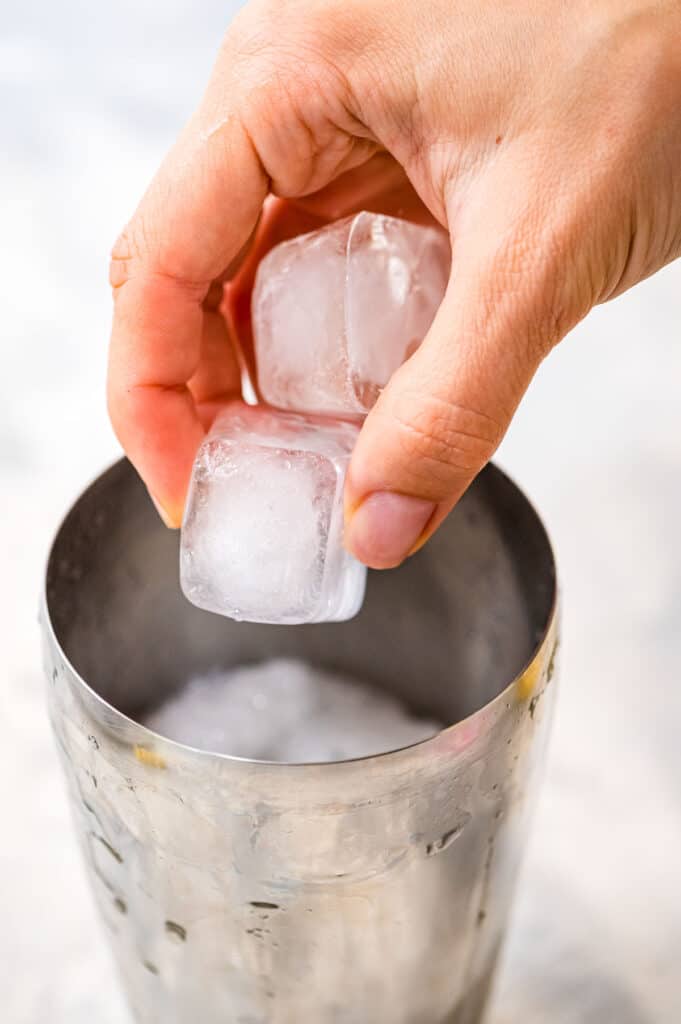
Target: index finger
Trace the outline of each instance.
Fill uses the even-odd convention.
[[[206,301],[213,281],[225,273],[252,233],[268,188],[267,176],[239,117],[229,113],[211,125],[207,109],[197,113],[165,160],[112,253],[110,277],[114,293],[114,316],[109,355],[108,400],[110,417],[119,441],[142,477],[168,525],[180,525],[193,460],[204,433],[188,383],[198,368]],[[238,368],[234,362],[234,387],[238,390]]]

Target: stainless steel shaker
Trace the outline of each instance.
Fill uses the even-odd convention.
[[[122,460],[101,476],[78,500],[62,524],[49,557],[42,618],[50,713],[66,774],[85,860],[135,1020],[144,1024],[479,1024],[501,945],[554,701],[557,627],[555,566],[549,543],[537,515],[515,485],[492,465],[483,472],[432,542],[397,571],[371,574],[365,606],[357,619],[344,624],[286,627],[239,624],[200,611],[183,600],[178,587],[177,536],[161,526],[132,467]],[[438,736],[407,749],[351,762],[317,765],[272,764],[212,755],[165,740],[137,723],[141,714],[193,674],[280,655],[293,656],[355,676],[402,697],[413,710],[453,724]]]

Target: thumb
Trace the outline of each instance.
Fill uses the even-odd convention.
[[[361,561],[376,569],[396,566],[431,536],[497,448],[520,401],[544,355],[564,332],[561,309],[565,308],[556,289],[555,260],[557,245],[529,246],[524,240],[529,224],[508,231],[505,243],[492,252],[484,243],[476,254],[460,235],[458,246],[453,247],[452,272],[446,295],[423,344],[394,375],[365,422],[349,467],[345,493],[346,545]],[[478,238],[491,236],[484,223],[472,235]],[[466,254],[458,261],[457,248]],[[465,269],[456,266],[465,259]]]

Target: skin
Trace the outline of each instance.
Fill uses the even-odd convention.
[[[595,305],[616,296],[681,255],[681,0],[273,0],[255,0],[242,11],[227,32],[201,104],[165,160],[113,250],[111,268],[115,309],[107,398],[114,430],[169,526],[180,524],[194,454],[217,409],[240,392],[241,373],[236,353],[252,364],[249,301],[256,262],[275,243],[361,208],[442,224],[451,236],[452,276],[438,315],[421,347],[393,377],[363,426],[346,483],[346,545],[362,560],[378,569],[396,565],[431,535],[495,451],[536,369],[550,351]]]

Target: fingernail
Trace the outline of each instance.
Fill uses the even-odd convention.
[[[179,528],[178,525],[174,520],[158,499],[149,491],[149,495],[159,515],[165,526],[171,529]]]
[[[376,492],[365,499],[351,516],[346,528],[346,545],[361,561],[374,568],[389,568],[397,565],[409,555],[418,543],[437,506],[431,501],[391,492]]]

